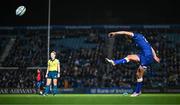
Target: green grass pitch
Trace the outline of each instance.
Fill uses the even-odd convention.
[[[130,97],[130,95],[123,96],[122,94],[59,94],[55,96],[51,95],[46,96],[42,96],[35,94],[5,94],[1,94],[0,97],[0,105],[42,105],[180,105],[180,94],[142,94],[141,96],[137,97]]]

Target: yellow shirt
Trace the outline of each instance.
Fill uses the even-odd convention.
[[[51,71],[58,71],[59,60],[57,59],[53,59],[55,60],[48,60],[48,70]]]

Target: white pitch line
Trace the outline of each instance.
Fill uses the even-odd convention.
[[[19,102],[18,105],[178,105],[180,104],[132,104],[134,103],[130,104],[122,104],[124,103],[120,104],[82,104],[84,103],[78,104],[21,104]],[[0,104],[1,105],[17,105],[17,104]]]

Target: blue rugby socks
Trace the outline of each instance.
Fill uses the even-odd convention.
[[[44,94],[48,94],[50,90],[50,85],[46,85]]]
[[[57,94],[58,92],[57,85],[54,85],[53,88],[53,94]]]
[[[124,64],[129,62],[129,59],[127,58],[122,58],[124,59],[114,60],[113,60],[115,64]]]
[[[137,81],[135,91],[136,93],[140,93],[142,88],[143,83],[141,82],[143,82],[143,78],[141,78],[137,79]]]

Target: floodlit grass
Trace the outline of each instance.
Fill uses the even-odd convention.
[[[127,95],[125,96],[121,94],[59,94],[55,96],[51,95],[46,96],[42,96],[35,94],[1,94],[0,97],[0,104],[7,105],[27,105],[25,104],[32,105],[74,105],[163,105],[180,105],[180,94],[142,94],[141,96],[137,97],[130,97],[130,95]]]

